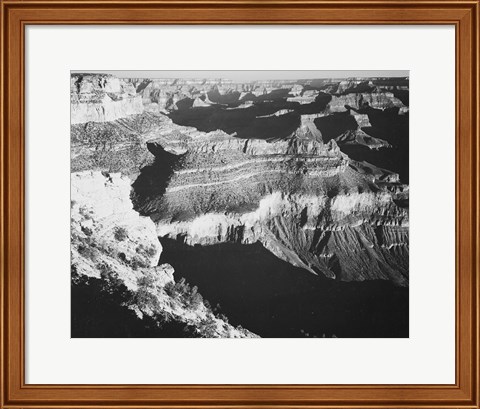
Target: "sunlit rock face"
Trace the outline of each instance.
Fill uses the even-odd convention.
[[[287,98],[288,103],[289,102],[297,102],[301,104],[309,104],[315,101],[315,99],[318,95],[320,91],[314,90],[306,90],[308,91],[303,91],[297,95]]]
[[[119,174],[104,174],[98,172],[71,173],[71,265],[76,277],[88,277],[109,280],[110,285],[124,285],[140,301],[127,305],[141,318],[145,315],[153,318],[160,314],[195,328],[201,328],[204,322],[209,322],[209,336],[238,338],[256,336],[248,331],[235,328],[216,316],[200,301],[193,307],[177,296],[173,298],[166,287],[175,285],[172,265],[158,263],[162,249],[157,237],[154,223],[147,217],[140,216],[134,209],[130,198],[131,180]],[[199,331],[199,336],[205,335]]]
[[[194,129],[170,124],[154,142],[160,161],[165,153],[173,154],[176,158],[174,169],[160,195],[139,195],[134,199],[140,212],[150,215],[157,225],[157,232],[160,237],[174,238],[190,245],[211,245],[225,242],[248,244],[259,242],[279,258],[313,273],[345,281],[357,280],[388,279],[400,285],[408,285],[408,210],[397,206],[396,201],[408,197],[408,188],[400,183],[396,174],[353,161],[343,154],[334,140],[323,144],[321,132],[314,126],[313,117],[302,118],[301,125],[290,138],[274,141],[235,138],[222,132],[201,133]],[[339,140],[343,143],[376,143],[377,148],[388,145],[385,141],[372,139],[359,131],[348,139],[344,134]]]
[[[131,84],[110,75],[85,74],[71,75],[71,123],[74,124],[90,122],[107,122],[143,112],[143,105],[141,97],[137,94],[135,89]]]
[[[133,115],[107,122],[88,122],[71,125],[71,172],[78,172],[88,170],[94,170],[105,171],[109,173],[121,173],[135,180],[142,168],[150,164],[154,158],[148,149],[148,142],[151,138],[155,138],[165,123],[172,122],[163,114],[147,112],[141,114]]]
[[[178,272],[163,259],[159,238],[175,248],[188,249],[184,257],[193,257],[196,250],[229,247],[233,259],[236,249],[258,246],[277,261],[309,277],[341,285],[362,285],[377,280],[397,288],[409,286],[408,80],[370,79],[235,82],[222,79],[120,79],[107,75],[74,74],[71,83],[72,117],[72,265],[77,273],[87,277],[102,278],[103,264],[116,271],[129,290],[136,294],[146,277],[151,284],[147,291],[159,302],[156,308],[139,303],[130,305],[138,316],[162,313],[199,328],[208,320],[212,337],[255,337],[253,333],[233,326],[215,315],[206,303],[194,308],[172,298],[165,289],[178,282]],[[93,252],[85,251],[85,243],[93,244]]]
[[[391,145],[385,140],[367,134],[362,129],[372,127],[365,108],[380,110],[404,106],[391,92],[385,92],[368,81],[349,80],[329,85],[332,98],[324,112],[300,115],[300,126],[287,137],[276,140],[240,139],[219,130],[205,133],[190,127],[183,127],[168,121],[147,135],[159,162],[168,157],[172,162],[172,170],[156,194],[146,194],[144,189],[134,189],[134,200],[139,211],[150,216],[156,223],[159,236],[177,239],[190,245],[209,245],[228,242],[248,244],[258,241],[279,258],[317,274],[346,281],[356,280],[387,279],[401,285],[408,285],[408,209],[396,205],[408,199],[408,186],[402,185],[397,173],[367,163],[350,159],[338,146],[360,146],[372,150],[390,149]],[[250,88],[236,84],[204,84],[198,81],[188,83],[188,98],[192,98],[194,109],[213,104],[212,100],[241,89],[240,97],[265,95],[280,85],[276,83],[253,84]],[[351,119],[351,127],[338,131],[338,136],[322,133],[315,121],[324,118],[330,122],[329,116],[338,111]],[[286,83],[284,87],[290,88],[285,102],[301,105],[306,102],[300,99],[316,97],[319,91],[307,92],[303,86]],[[295,107],[276,111],[256,118],[280,118],[295,111]],[[167,84],[170,93],[186,92],[184,83]],[[265,211],[268,203],[280,211]],[[339,117],[331,120],[349,123]],[[170,111],[179,109],[171,105]],[[155,180],[148,180],[150,186]]]
[[[377,93],[354,93],[343,95],[336,95],[332,96],[332,99],[329,104],[329,110],[332,112],[336,112],[345,111],[346,108],[350,107],[358,109],[369,107],[377,109],[396,108],[404,107],[404,104],[391,93],[387,92],[379,92]]]
[[[266,95],[275,90],[284,88],[287,89],[295,84],[293,82],[273,81],[257,81],[253,83],[244,83],[223,79],[136,79],[132,78],[123,80],[132,86],[141,97],[146,110],[154,112],[162,112],[166,113],[172,110],[182,109],[185,105],[195,107],[244,101],[250,96],[258,97]],[[314,95],[306,96],[307,99],[312,100]]]
[[[208,245],[226,242],[249,244],[259,241],[276,256],[298,267],[302,267],[314,273],[346,281],[359,281],[371,279],[389,279],[400,285],[406,285],[408,281],[408,263],[404,261],[408,253],[408,217],[405,212],[396,209],[390,195],[360,194],[343,195],[332,199],[325,196],[287,195],[275,192],[260,200],[258,208],[251,212],[208,213],[187,221],[167,223],[161,221],[157,223],[157,233],[163,237],[180,238],[186,243],[192,245],[198,244]],[[371,212],[378,212],[379,216],[371,217]]]
[[[348,130],[344,132],[334,139],[337,143],[343,146],[347,145],[351,145],[364,146],[373,149],[378,150],[384,148],[391,148],[391,145],[387,141],[377,138],[371,136],[366,133],[360,129],[356,129],[354,130]]]
[[[335,91],[336,94],[344,94],[364,92],[373,93],[376,89],[373,81],[369,80],[366,81],[361,79],[347,79],[338,83],[338,87]]]
[[[357,123],[359,127],[370,127],[371,125],[369,118],[367,114],[361,114],[353,113],[354,118]]]
[[[115,152],[135,152],[130,161],[119,161],[107,151],[109,172],[118,161],[126,174],[132,174],[132,169],[152,168],[151,175],[141,175],[134,185],[133,198],[136,208],[156,222],[158,235],[181,239],[185,243],[206,245],[225,242],[250,243],[258,241],[280,258],[315,273],[342,280],[389,279],[400,285],[408,284],[408,208],[396,206],[408,200],[408,186],[402,185],[398,174],[363,161],[353,160],[341,151],[342,147],[361,147],[377,151],[391,148],[391,143],[361,130],[372,128],[368,110],[398,109],[399,116],[408,113],[408,108],[393,94],[404,90],[357,79],[323,82],[319,88],[310,80],[301,84],[290,81],[263,81],[244,84],[221,80],[200,80],[118,79],[111,76],[72,76],[72,101],[90,106],[97,96],[124,101],[138,100],[147,112],[140,115],[109,111],[102,100],[102,117],[120,138],[115,141]],[[218,104],[226,112],[230,109],[253,109],[258,98],[265,103],[284,100],[288,107],[254,117],[258,120],[281,120],[284,116],[299,115],[299,126],[288,135],[277,139],[242,139],[220,130],[202,132],[192,127],[179,126],[166,117],[170,112],[207,109]],[[80,169],[105,169],[105,160],[98,162],[98,145],[75,144],[74,158],[79,158]],[[332,96],[323,111],[303,114],[319,95],[319,89]],[[74,131],[76,135],[88,132],[91,113],[88,109],[78,114],[79,122],[89,122]],[[269,203],[281,212],[263,211]]]
[[[76,266],[77,272],[91,276],[100,277],[100,272],[96,266],[101,262],[113,263],[122,278],[131,287],[136,286],[136,280],[143,272],[125,268],[119,257],[114,257],[119,253],[123,254],[124,262],[137,258],[139,263],[146,268],[156,268],[161,252],[161,247],[156,237],[155,226],[149,218],[140,216],[134,209],[130,199],[131,181],[120,174],[112,174],[104,175],[100,172],[88,172],[71,173],[71,204],[72,232],[78,240],[78,246],[72,246],[72,264]],[[82,240],[92,239],[99,245],[88,249],[96,253],[91,257],[82,256]],[[138,246],[148,247],[148,252],[142,253],[135,251]]]

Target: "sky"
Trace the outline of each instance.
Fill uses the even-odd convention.
[[[70,71],[73,73],[98,73],[111,74],[121,78],[200,78],[205,79],[216,78],[229,79],[235,81],[273,80],[282,79],[286,80],[291,79],[343,78],[354,77],[409,77],[409,70],[321,70],[317,71],[305,70],[297,70],[283,71],[279,70],[273,71],[231,71],[227,70],[219,71],[198,70],[184,71],[172,71],[160,70],[156,71],[150,70],[134,70],[130,71],[124,70],[108,70],[102,71],[98,70]]]

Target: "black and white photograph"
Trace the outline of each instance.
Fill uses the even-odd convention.
[[[409,71],[117,71],[79,70],[70,72],[71,238],[71,338],[409,338]]]

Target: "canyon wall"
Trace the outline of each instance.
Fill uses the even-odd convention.
[[[355,280],[388,279],[400,285],[408,285],[408,210],[397,206],[395,201],[408,197],[408,187],[398,183],[398,176],[377,168],[374,172],[351,160],[341,152],[335,141],[323,144],[319,130],[308,128],[309,121],[304,121],[303,126],[289,139],[271,142],[260,140],[241,140],[219,132],[204,134],[192,129],[177,127],[171,123],[171,133],[165,133],[155,141],[160,160],[163,151],[178,154],[178,160],[163,193],[157,196],[135,198],[141,212],[149,214],[156,223],[158,236],[174,238],[190,245],[209,245],[227,242],[249,244],[259,241],[279,258],[317,274],[346,281]]]
[[[152,112],[132,115],[123,112],[121,117],[107,123],[118,134],[127,136],[123,144],[116,142],[114,151],[132,151],[132,135],[140,136],[138,144],[144,148],[132,160],[132,167],[142,168],[152,163],[152,152],[158,161],[173,163],[174,170],[161,180],[148,180],[149,185],[162,184],[155,194],[134,190],[134,202],[140,212],[151,217],[157,224],[157,231],[160,236],[179,238],[186,243],[206,245],[225,242],[252,243],[258,241],[280,258],[315,273],[342,280],[388,279],[402,285],[408,284],[408,267],[403,260],[408,260],[408,210],[395,204],[408,198],[408,186],[402,185],[394,172],[350,159],[338,147],[345,145],[365,146],[370,149],[390,148],[387,141],[367,135],[361,128],[370,125],[368,114],[358,112],[367,106],[374,109],[398,108],[404,106],[392,93],[381,90],[371,82],[349,80],[323,86],[333,94],[323,113],[300,115],[300,126],[288,137],[277,140],[239,139],[220,130],[204,133],[193,128],[175,124],[164,115]],[[179,109],[174,105],[186,97],[197,102],[197,107],[214,104],[208,97],[236,92],[263,95],[277,88],[290,90],[291,96],[287,100],[316,97],[319,91],[307,91],[303,85],[274,81],[251,84],[236,84],[228,81],[180,80],[121,80],[111,77],[73,76],[72,81],[72,96],[83,96],[102,92],[106,95],[119,94],[142,101],[145,106],[155,103],[165,112]],[[313,121],[339,111],[349,114],[355,126],[328,141]],[[87,169],[96,167],[86,159],[93,157],[98,147],[81,145],[78,151]],[[279,117],[289,114],[293,110],[280,110],[272,114],[256,118]],[[282,208],[280,212],[271,210],[265,203],[271,203],[273,209]],[[81,114],[85,121],[89,119],[89,115]],[[77,128],[75,132],[85,132]]]
[[[125,81],[109,75],[99,75],[95,74],[89,75],[75,74],[71,76],[70,96],[71,94],[71,124],[85,123],[90,122],[107,122],[143,112],[143,105],[141,96],[137,94],[135,89],[132,85]]]
[[[140,319],[145,316],[173,320],[196,329],[196,336],[227,337],[256,337],[247,330],[233,327],[222,319],[215,316],[196,292],[187,294],[175,292],[174,270],[170,264],[158,264],[162,249],[157,237],[154,223],[147,217],[142,217],[134,210],[130,198],[131,180],[119,174],[103,174],[97,171],[71,173],[71,263],[75,281],[83,277],[98,278],[108,283],[110,292],[120,291],[119,288],[124,286],[133,297],[124,300],[125,306],[133,311]],[[206,327],[209,334],[204,334]]]
[[[158,237],[192,249],[228,245],[243,246],[258,245],[283,262],[308,272],[308,276],[346,283],[380,281],[404,288],[409,284],[409,201],[408,170],[408,85],[392,84],[386,79],[371,79],[234,82],[225,80],[179,79],[119,79],[109,75],[75,74],[71,78],[72,200],[72,270],[75,276],[121,283],[134,296],[125,305],[139,317],[167,317],[193,328],[193,336],[238,337],[256,337],[252,332],[230,324],[203,301],[175,278],[175,269],[167,262],[158,263],[163,253]]]

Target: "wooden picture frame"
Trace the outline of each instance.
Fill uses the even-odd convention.
[[[479,137],[480,94],[479,89],[479,17],[480,4],[478,0],[440,1],[382,0],[271,0],[267,1],[255,0],[147,0],[143,1],[79,0],[1,0],[1,7],[1,240],[1,371],[0,376],[1,408],[222,408],[395,408],[480,408],[479,279],[480,234],[479,179],[480,148]],[[25,383],[25,338],[24,334],[25,276],[25,216],[25,160],[25,96],[24,33],[26,25],[59,24],[246,24],[453,24],[456,31],[456,293],[456,382],[452,385],[34,385]]]

